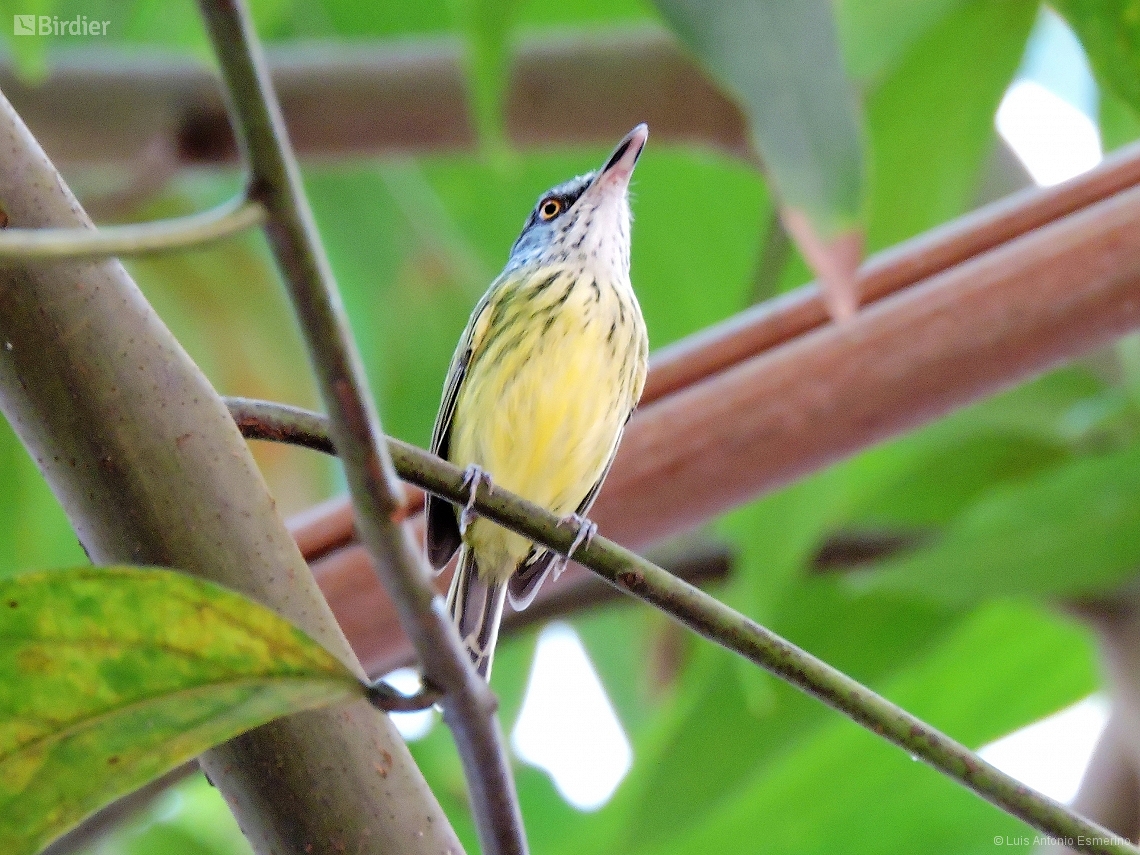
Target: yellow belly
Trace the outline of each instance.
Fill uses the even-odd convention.
[[[477,464],[490,474],[495,485],[516,493],[561,516],[574,512],[605,469],[632,405],[630,397],[635,378],[626,375],[637,368],[626,356],[630,334],[641,334],[639,325],[622,325],[615,335],[625,337],[615,344],[607,306],[584,295],[568,300],[544,330],[544,323],[531,324],[515,345],[497,354],[498,358],[473,364],[460,392],[453,423],[449,458],[459,466]],[[531,541],[479,518],[468,529],[464,540],[475,550],[481,573],[505,580],[530,550]]]

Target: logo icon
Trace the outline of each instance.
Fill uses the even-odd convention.
[[[15,14],[14,19],[13,32],[15,36],[19,36],[36,35],[36,15],[32,14]]]

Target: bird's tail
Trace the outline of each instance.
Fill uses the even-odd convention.
[[[461,548],[458,566],[450,587],[447,600],[447,608],[455,623],[460,637],[469,653],[477,671],[483,678],[489,680],[493,656],[506,594],[506,584],[499,582],[489,582],[480,576],[473,552],[465,545]]]

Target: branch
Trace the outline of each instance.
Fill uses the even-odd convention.
[[[521,855],[528,850],[512,775],[496,713],[497,700],[477,673],[428,581],[429,576],[401,523],[405,513],[402,487],[397,481],[350,329],[301,184],[300,176],[246,7],[238,0],[199,0],[232,102],[237,128],[251,168],[251,197],[263,200],[268,212],[267,234],[290,293],[330,417],[330,433],[341,458],[356,511],[358,529],[423,666],[425,679],[444,692],[444,717],[453,732],[468,781],[472,811],[485,855]]]
[[[212,210],[182,217],[152,222],[118,226],[104,226],[96,230],[88,228],[4,229],[0,232],[0,261],[17,260],[79,259],[144,254],[195,247],[225,238],[263,223],[266,215],[264,206],[257,202],[239,198],[227,202]]]
[[[1089,841],[1078,850],[1093,853],[1140,853],[1140,849],[1121,843],[1108,831],[997,769],[960,744],[829,665],[649,561],[599,535],[574,552],[574,559],[618,589],[654,606],[699,635],[738,654],[839,711],[873,733],[883,737],[1024,822],[1051,836]],[[483,516],[566,556],[577,534],[555,515],[499,487],[489,488],[481,481],[473,508]],[[462,507],[470,497],[463,472],[452,464],[391,436],[387,440],[399,476]],[[268,426],[258,431],[259,438],[304,436],[310,448],[329,423],[318,414],[268,402],[256,402],[257,418]],[[231,399],[230,405],[243,423],[253,408]]]
[[[617,33],[583,33],[522,39],[512,61],[505,103],[507,137],[516,148],[590,144],[607,148],[639,120],[651,124],[656,145],[661,142],[698,143],[746,159],[751,156],[745,119],[737,106],[714,86],[664,29],[644,27]],[[300,157],[329,158],[475,150],[478,136],[470,110],[462,41],[454,38],[424,38],[359,45],[333,44],[267,50],[268,65],[292,142]],[[86,49],[54,53],[45,78],[32,86],[10,67],[0,67],[0,85],[54,158],[79,163],[132,163],[150,147],[158,144],[180,164],[236,162],[238,151],[216,79],[205,65],[182,56],[141,57],[105,49]]]
[[[927,238],[884,254],[871,269],[926,273],[936,258],[953,265],[881,298],[844,324],[825,324],[822,300],[806,290],[715,327],[657,355],[646,386],[655,394],[632,418],[613,468],[593,512],[615,539],[635,549],[692,529],[716,515],[864,449],[932,421],[1089,352],[1140,326],[1140,229],[1140,188],[1131,187],[958,262],[951,261],[956,240]],[[1021,203],[973,220],[1010,226],[1031,224],[1049,202],[1073,198],[1043,193],[1036,204]],[[1135,149],[1110,178],[1140,180],[1140,149]],[[811,312],[821,325],[804,329],[796,324]],[[968,235],[968,219],[953,230]]]
[[[224,397],[224,401],[241,433],[246,439],[263,440],[298,446],[333,456],[337,454],[329,434],[329,421],[326,416],[301,408],[262,400],[239,397]],[[401,471],[398,456],[402,450],[390,439],[387,446],[397,472]]]
[[[378,583],[366,550],[358,543],[335,551],[312,563],[313,574],[334,608],[337,619],[369,675],[378,677],[398,668],[415,664],[415,655],[397,620],[389,597]],[[543,585],[534,603],[523,612],[505,611],[501,632],[505,634],[535,622],[563,615],[573,615],[590,606],[622,599],[622,595],[595,575],[572,563],[560,577]],[[725,546],[698,540],[681,549],[665,552],[657,562],[673,573],[695,584],[726,579],[731,570],[732,555]],[[433,581],[440,593],[446,593],[453,569],[448,568]],[[417,517],[414,526],[418,541],[422,543],[422,517]]]
[[[414,655],[393,614],[391,601],[375,580],[375,574],[365,550],[357,544],[322,556],[315,550],[308,550],[316,580],[335,607],[337,619],[369,675],[378,677],[414,663]],[[329,454],[336,454],[327,435],[327,420],[316,413],[280,404],[244,398],[225,398],[228,408],[246,439],[278,441]],[[540,622],[620,599],[620,593],[600,579],[572,563],[559,577],[544,584],[533,603],[524,612],[506,610],[500,634],[506,636]],[[690,538],[684,545],[659,552],[658,564],[695,585],[724,580],[730,572],[733,557],[725,544]],[[402,447],[390,441],[389,450],[399,474],[415,470],[415,462],[404,454]],[[433,581],[440,594],[447,591],[452,569],[448,567]],[[422,541],[422,530],[416,525],[416,540]]]
[[[359,675],[362,671],[279,515],[246,445],[218,396],[118,262],[60,262],[0,265],[0,408],[52,489],[88,555],[97,564],[130,563],[171,566],[218,583],[265,603],[319,642]],[[457,839],[394,726],[363,700],[279,719],[208,751],[201,758],[256,852],[299,852],[311,844],[313,855],[386,851],[423,855],[460,847]],[[88,217],[7,101],[0,95],[0,197],[13,226],[21,228],[94,228]],[[376,772],[381,757],[389,773],[386,779]],[[415,828],[400,819],[415,815]]]

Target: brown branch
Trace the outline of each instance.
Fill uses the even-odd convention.
[[[1140,188],[1133,188],[1024,235],[879,301],[846,324],[826,326],[755,356],[650,404],[637,413],[594,513],[612,538],[635,547],[687,530],[728,509],[872,445],[933,420],[1083,354],[1140,325]]]
[[[651,124],[655,141],[696,142],[749,159],[745,120],[737,107],[711,84],[663,30],[641,28],[617,34],[585,34],[522,40],[513,64],[506,102],[508,139],[518,148],[585,143],[607,146],[640,120]],[[299,156],[312,158],[475,149],[476,131],[468,106],[460,42],[450,39],[352,47],[342,43],[269,51],[268,60],[290,136]],[[6,93],[55,159],[77,163],[131,162],[159,143],[181,163],[236,162],[236,148],[218,83],[206,67],[183,58],[142,58],[101,50],[82,50],[54,56],[46,79],[32,87],[9,68],[0,68],[0,90]]]

